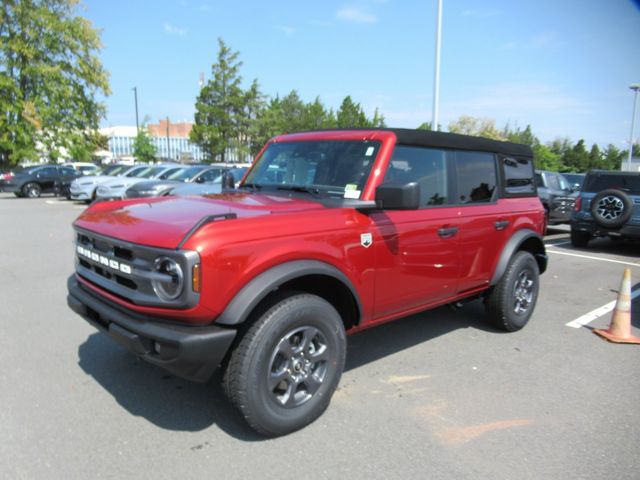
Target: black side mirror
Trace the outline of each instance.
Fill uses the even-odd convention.
[[[378,186],[375,193],[375,198],[376,208],[381,209],[407,210],[414,209],[418,209],[420,205],[420,187],[418,183],[412,182],[405,184],[397,184],[391,182],[385,183]]]
[[[229,171],[225,171],[222,175],[221,185],[222,189],[234,189],[235,187],[235,180],[233,176]]]

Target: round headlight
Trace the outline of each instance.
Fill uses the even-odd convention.
[[[171,301],[179,297],[183,289],[184,281],[182,269],[178,263],[172,259],[167,257],[161,257],[155,260],[154,265],[155,271],[164,275],[166,279],[155,279],[151,282],[155,293],[161,299],[165,301]]]

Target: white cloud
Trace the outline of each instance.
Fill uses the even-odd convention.
[[[555,32],[543,32],[532,37],[529,41],[529,46],[536,48],[545,48],[554,46],[558,44],[557,35]]]
[[[163,27],[165,32],[170,35],[175,35],[182,36],[186,35],[187,31],[187,30],[170,24],[168,23],[164,23]]]
[[[350,6],[344,6],[340,8],[336,14],[336,18],[340,20],[357,23],[376,23],[379,19],[373,14],[372,14],[362,7]]]
[[[275,28],[279,30],[288,36],[293,36],[297,31],[298,30],[294,27],[289,26],[285,25],[279,25],[275,27]]]

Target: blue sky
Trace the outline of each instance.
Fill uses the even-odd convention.
[[[336,108],[347,94],[360,103],[370,116],[377,106],[390,126],[411,128],[431,119],[433,98],[436,0],[259,1],[185,0],[85,0],[79,12],[103,32],[102,62],[111,75],[112,95],[105,99],[108,111],[104,125],[136,125],[132,86],[137,86],[140,117],[149,116],[153,123],[168,116],[171,121],[192,121],[200,71],[208,78],[217,54],[217,37],[221,37],[240,57],[244,64],[241,71],[246,87],[256,77],[264,94],[284,96],[294,88],[306,102],[319,96],[325,105]],[[463,114],[494,119],[497,125],[530,126],[545,143],[559,137],[627,148],[632,117],[633,93],[628,86],[640,82],[640,1],[632,0],[443,0],[440,122],[444,127]],[[636,119],[636,139],[640,134],[640,119]]]

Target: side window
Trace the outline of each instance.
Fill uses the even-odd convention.
[[[496,176],[495,159],[493,154],[484,152],[476,152],[456,151],[457,190],[458,194],[457,203],[465,204],[476,203],[490,202],[496,189]]]
[[[544,187],[544,183],[543,181],[542,174],[538,173],[536,173],[535,176],[535,182],[537,187],[539,188]]]
[[[57,171],[56,167],[44,167],[40,169],[39,169],[37,173],[44,177],[48,177],[55,176],[57,175]]]
[[[531,158],[517,157],[501,157],[501,165],[504,181],[504,196],[509,197],[528,196],[532,196],[536,194],[534,179],[534,175],[533,162]]]
[[[217,178],[218,177],[219,177],[223,170],[221,169],[210,169],[212,170],[207,170],[201,174],[199,178],[199,182],[211,182]]]
[[[444,205],[450,203],[447,176],[447,151],[436,149],[397,145],[394,150],[384,181],[403,184],[416,181],[420,186],[420,206]]]
[[[79,174],[78,173],[75,169],[68,167],[61,167],[60,170],[60,174],[64,176],[76,176]]]

